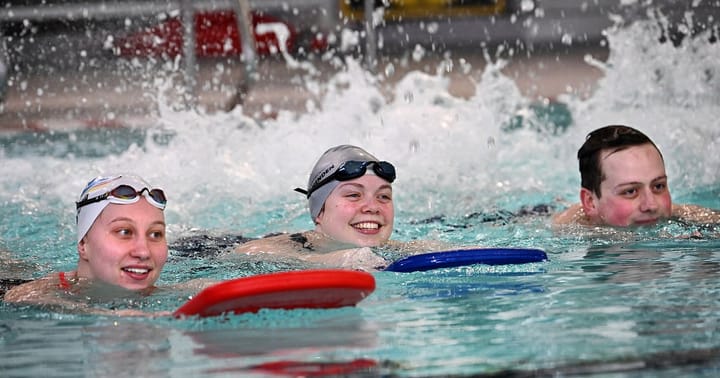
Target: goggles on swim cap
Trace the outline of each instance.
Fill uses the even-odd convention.
[[[106,206],[112,203],[122,205],[136,203],[142,195],[147,199],[148,203],[161,210],[165,210],[167,199],[162,189],[153,188],[143,179],[133,175],[116,175],[112,176],[99,176],[90,181],[82,191],[76,203],[76,214],[78,243],[84,237]]]
[[[157,188],[151,189],[144,187],[138,190],[129,185],[123,184],[118,186],[106,193],[93,198],[88,198],[76,203],[76,208],[79,209],[84,206],[105,200],[111,203],[120,204],[131,204],[137,202],[140,196],[141,195],[145,196],[149,203],[157,208],[164,210],[166,206],[167,200],[163,190]]]
[[[391,183],[396,179],[396,171],[394,166],[390,163],[386,161],[362,161],[350,160],[342,163],[337,170],[325,178],[321,178],[310,186],[308,190],[295,187],[295,191],[304,194],[309,198],[313,192],[333,180],[342,181],[348,181],[363,176],[367,171],[367,167],[371,165],[376,175],[385,180]]]

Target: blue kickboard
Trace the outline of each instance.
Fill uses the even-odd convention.
[[[517,248],[476,248],[478,249],[455,250],[428,253],[410,256],[396,261],[389,265],[385,270],[395,272],[407,272],[424,271],[443,268],[463,266],[476,264],[495,265],[520,264],[546,261],[548,259],[546,253],[539,249]]]

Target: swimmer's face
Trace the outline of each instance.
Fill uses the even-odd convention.
[[[86,235],[78,245],[80,260],[78,267],[78,276],[98,280],[132,290],[138,290],[152,287],[159,277],[168,255],[164,215],[163,211],[153,206],[143,197],[138,202],[131,204],[109,204],[95,221]]]
[[[369,247],[381,245],[388,241],[392,233],[394,217],[394,209],[391,184],[376,175],[367,174],[359,178],[341,182],[328,197],[316,220],[316,230],[329,236],[336,240],[362,247]]]
[[[620,227],[633,226],[652,225],[663,219],[669,218],[672,210],[672,203],[663,160],[656,148],[651,144],[643,144],[618,151],[608,150],[602,152],[600,158],[601,169],[604,177],[600,187],[601,191],[601,198],[584,188],[580,191],[584,212],[593,223]]]

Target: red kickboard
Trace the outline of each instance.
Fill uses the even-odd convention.
[[[215,316],[227,313],[239,314],[258,311],[262,309],[292,309],[301,308],[320,309],[335,308],[355,305],[373,292],[375,288],[375,279],[370,273],[346,270],[305,270],[274,273],[234,279],[218,283],[203,290],[175,311],[176,317],[197,315],[203,317]]]

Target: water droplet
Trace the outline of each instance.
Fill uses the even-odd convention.
[[[561,43],[562,43],[569,46],[570,45],[572,45],[573,39],[574,38],[570,35],[566,33],[562,35],[561,39]]]
[[[414,153],[415,152],[417,152],[419,145],[419,141],[418,141],[414,139],[414,140],[411,141],[409,147],[410,151]]]
[[[423,58],[425,54],[425,50],[422,46],[418,45],[416,45],[414,50],[412,54],[413,58],[414,61],[418,62]]]
[[[392,76],[395,72],[395,66],[391,63],[390,63],[385,67],[384,72],[386,77],[388,77]]]
[[[408,103],[408,104],[413,102],[414,98],[414,97],[413,93],[408,91],[409,92],[405,92],[404,97],[405,102]]]
[[[528,12],[534,9],[535,7],[535,1],[533,0],[522,0],[520,4],[520,10],[523,12]]]

